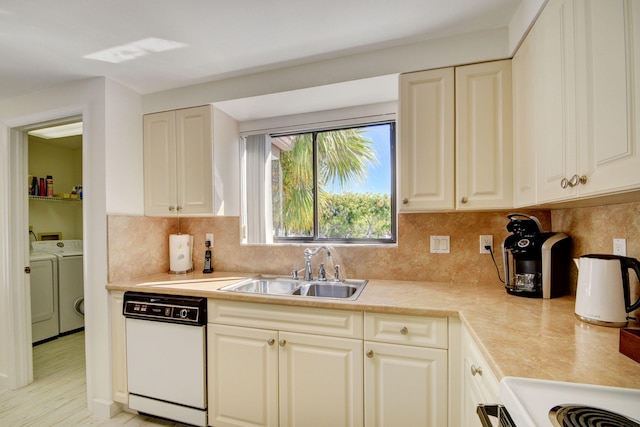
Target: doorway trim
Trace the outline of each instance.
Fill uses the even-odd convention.
[[[8,308],[10,312],[9,319],[11,323],[5,331],[14,351],[7,354],[9,371],[15,374],[7,378],[7,388],[16,389],[33,382],[33,355],[31,330],[30,287],[29,277],[25,272],[25,267],[29,265],[29,235],[24,231],[28,229],[28,195],[26,179],[20,179],[28,176],[28,151],[26,135],[28,131],[35,128],[81,120],[86,116],[85,107],[74,107],[67,109],[46,112],[14,120],[6,124],[9,128],[9,155],[10,159],[9,182],[9,206],[13,208],[8,212],[10,250],[7,251],[8,263]],[[83,231],[85,227],[85,208],[83,205]],[[83,135],[83,159],[85,148],[85,139]],[[84,268],[86,276],[86,257],[84,257]],[[83,168],[83,182],[85,174],[85,168]]]

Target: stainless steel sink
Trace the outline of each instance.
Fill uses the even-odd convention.
[[[219,290],[224,291],[269,295],[279,295],[283,296],[287,295],[305,297],[356,300],[365,287],[367,280],[345,280],[337,282],[331,281],[303,281],[280,277],[260,276],[256,276],[231,285],[225,286]]]

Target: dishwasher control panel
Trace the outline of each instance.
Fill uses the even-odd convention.
[[[124,296],[123,313],[124,317],[155,321],[159,321],[184,324],[205,325],[207,321],[206,316],[206,298],[156,294],[136,292],[125,292]]]

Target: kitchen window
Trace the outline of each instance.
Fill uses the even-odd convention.
[[[395,199],[395,121],[291,133],[252,135],[243,139],[243,242],[248,243],[326,242],[349,243],[392,243],[396,241]]]

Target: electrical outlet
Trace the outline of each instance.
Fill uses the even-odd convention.
[[[479,239],[480,249],[479,253],[482,254],[490,254],[493,249],[493,236],[491,235],[480,235]],[[487,249],[487,245],[489,248],[491,249]]]
[[[206,233],[205,238],[205,242],[208,241],[210,242],[210,247],[213,247],[214,245],[214,240],[213,233]]]
[[[622,239],[620,238],[618,239],[613,239],[613,254],[615,255],[626,256],[627,252],[626,243],[626,239]]]

